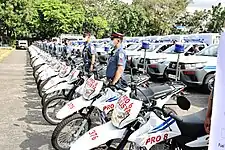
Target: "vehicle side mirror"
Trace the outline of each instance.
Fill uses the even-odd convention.
[[[177,105],[183,110],[189,110],[191,105],[190,101],[185,97],[183,96],[178,96],[177,99]]]

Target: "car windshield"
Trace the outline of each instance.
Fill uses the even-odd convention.
[[[125,49],[127,50],[133,51],[136,50],[139,46],[140,48],[140,44],[134,44],[130,45],[130,46]]]
[[[170,47],[161,53],[174,54],[175,54],[174,49],[175,51],[175,45],[174,45]],[[186,50],[190,45],[189,43],[188,45],[184,45],[184,49]]]
[[[200,52],[195,55],[202,56],[208,56],[217,57],[217,55],[218,45],[212,45],[204,49]]]

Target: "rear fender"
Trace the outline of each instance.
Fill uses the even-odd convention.
[[[62,83],[61,83],[54,86],[47,90],[45,93],[48,94],[52,93],[56,91],[60,91],[64,89],[69,90],[73,88],[74,86],[71,84],[69,84],[66,82]]]
[[[78,150],[76,149],[88,150],[92,149],[106,143],[107,142],[114,139],[118,139],[122,138],[126,130],[126,128],[122,129],[119,129],[113,126],[111,122],[111,121],[107,123],[93,128],[87,132],[82,136],[74,143],[71,144],[71,146],[70,150]]]
[[[87,107],[91,105],[92,101],[88,101],[86,100],[81,96],[69,102],[62,107],[56,115],[57,118],[59,119],[63,119],[69,116],[85,107]]]
[[[186,144],[185,145],[189,147],[207,147],[209,143],[209,135],[207,135],[197,138],[197,140],[195,140]]]

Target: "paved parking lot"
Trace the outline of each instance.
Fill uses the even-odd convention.
[[[37,94],[36,86],[35,85],[32,74],[32,70],[29,65],[29,61],[27,52],[23,50],[16,50],[8,56],[0,65],[0,103],[1,107],[0,112],[0,132],[1,130],[0,139],[0,144],[1,150],[48,150],[52,149],[50,142],[51,133],[55,126],[48,125],[42,117],[41,111],[40,98]],[[181,111],[177,108],[176,109],[181,115],[195,112],[202,108],[207,106],[207,94],[200,94],[192,89],[187,97],[191,100],[192,106],[191,110],[187,112]]]

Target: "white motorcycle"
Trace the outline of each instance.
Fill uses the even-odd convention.
[[[67,82],[60,83],[47,90],[45,95],[43,96],[42,101],[43,105],[42,110],[42,114],[45,120],[49,123],[53,125],[54,125],[58,124],[61,120],[62,119],[57,119],[56,116],[57,111],[61,109],[66,103],[70,101],[74,98],[77,97],[76,89],[83,84],[86,78],[87,77],[81,75],[83,74],[79,71],[81,70],[75,70]]]
[[[126,140],[122,140],[117,149],[121,150],[124,149],[124,148],[127,143],[127,138],[135,131],[140,127],[146,123],[148,119],[154,117],[153,113],[146,111],[146,107],[147,108],[154,106],[163,107],[166,102],[172,97],[177,95],[178,94],[182,91],[184,87],[183,84],[178,83],[177,86],[181,88],[174,88],[169,92],[168,92],[161,97],[160,98],[156,95],[154,95],[158,98],[156,98],[155,99],[153,95],[149,100],[148,96],[144,96],[147,98],[147,102],[143,102],[143,100],[144,99],[140,100],[133,99],[126,95],[121,96],[119,100],[118,100],[114,110],[112,114],[111,121],[107,123],[100,126],[94,128],[90,130],[78,139],[73,143],[71,145],[71,150],[73,150],[78,149],[82,147],[83,150],[87,150],[92,149],[97,147],[100,148],[106,148],[112,144],[113,140],[120,139],[124,139]],[[136,95],[132,96],[130,97],[135,97]],[[84,143],[89,143],[85,145],[84,144]],[[102,147],[102,144],[106,144],[104,145]],[[145,95],[144,92],[143,95]]]
[[[58,73],[60,74],[56,76],[48,79],[40,85],[39,91],[40,89],[40,93],[42,96],[42,106],[47,99],[47,97],[52,97],[56,91],[60,91],[64,89],[68,89],[69,90],[73,88],[73,86],[69,83],[71,83],[77,80],[80,72],[80,66],[78,66],[75,64],[73,64],[71,68],[71,66],[65,66],[67,67]]]
[[[111,88],[113,87],[103,87],[103,81],[95,79],[93,75],[83,84],[84,85],[75,91],[82,93],[82,96],[75,99],[66,104],[57,114],[57,118],[64,119],[57,126],[53,133],[52,138],[52,144],[55,149],[69,149],[69,143],[74,141],[88,130],[90,129],[94,122],[106,123],[110,119],[106,116],[113,110],[118,99],[122,94],[129,95],[130,91],[130,88],[127,88],[126,91],[121,89],[114,91]],[[68,131],[63,131],[67,128],[72,125],[74,126]],[[97,118],[97,121],[94,121],[93,118]],[[70,134],[65,137],[65,133]]]
[[[129,149],[142,150],[150,150],[148,149],[157,150],[203,150],[207,149],[209,138],[206,134],[204,130],[204,120],[206,112],[205,109],[199,112],[188,116],[180,117],[176,115],[169,109],[164,106],[162,108],[154,106],[147,107],[143,107],[143,102],[129,98],[124,95],[118,102],[113,112],[111,121],[103,125],[94,128],[90,130],[81,137],[74,143],[71,146],[71,150],[75,150],[82,147],[83,150],[87,150],[98,147],[100,148],[102,144],[106,143],[110,145],[113,139],[122,139],[122,140],[115,150],[123,150],[128,143],[132,143],[129,145]],[[177,99],[177,103],[180,108],[187,111],[190,107],[190,103],[187,99],[180,95]],[[141,117],[140,112],[144,110],[150,113],[150,117],[146,123],[146,113]]]
[[[166,85],[160,86],[161,87],[157,86],[156,88],[153,87],[154,90],[147,89],[139,92],[143,92],[143,94],[143,95],[148,96],[147,99],[150,98],[156,98],[158,101],[159,105],[162,105],[168,101],[170,97],[174,95],[180,92],[184,87],[183,85],[179,85],[175,88],[174,86],[173,88],[169,86]],[[65,124],[70,124],[73,119],[73,123],[74,122],[73,117],[77,117],[75,115],[71,115],[73,116],[65,119],[59,124],[53,133],[52,140],[53,145],[57,145],[55,146],[53,146],[57,149],[68,149],[69,147],[69,143],[73,142],[78,138],[77,135],[77,133],[74,139],[70,140],[70,142],[64,145],[68,145],[64,148],[60,147],[56,147],[60,145],[56,143],[59,142],[60,137],[58,129],[59,131],[63,133],[63,131],[60,130],[63,130],[62,126],[65,127]],[[107,98],[106,100],[105,97],[103,102],[101,99],[96,100],[96,102],[99,101],[101,102],[100,105],[96,105],[98,103],[93,102],[93,106],[96,106],[100,111],[104,110],[104,106],[107,112],[104,113],[106,114],[108,113],[108,109],[111,110],[113,110],[116,102],[117,102],[118,99],[117,99],[112,103],[114,104],[108,103],[107,102]],[[68,105],[58,112],[57,117],[62,118],[64,118],[76,112],[76,107],[74,107],[75,109],[71,111],[72,110],[68,108],[69,103]],[[84,104],[83,100],[82,99],[78,100],[74,100],[74,103],[71,102],[70,104],[74,106],[78,106],[78,110],[79,109],[79,105],[82,105],[82,103]],[[138,95],[142,94],[142,93],[139,93],[135,90],[137,85],[139,85],[146,82],[148,80],[143,80],[137,84],[133,83],[134,87],[132,86],[134,92]],[[160,89],[162,90],[160,91],[158,91],[158,94],[154,93],[151,92],[157,89]],[[82,125],[78,128],[81,130],[87,129],[89,128],[84,128]],[[75,130],[71,131],[72,136],[73,136],[73,132],[77,131],[74,129]],[[129,93],[124,94],[124,95],[129,96],[130,91]],[[163,91],[162,92],[163,87],[164,89],[166,87],[167,89]],[[166,96],[167,94],[172,95],[169,97]],[[83,133],[78,136],[80,136],[85,133],[83,132],[81,132]],[[55,131],[59,134],[54,134]],[[105,121],[101,123],[105,123],[107,121]],[[75,122],[76,124],[74,125],[77,125],[77,123]],[[60,136],[62,137],[63,134]],[[62,122],[66,121],[65,122],[65,123]],[[64,141],[66,141],[65,138]],[[107,91],[106,94],[107,96]],[[78,117],[77,120],[79,119]]]

